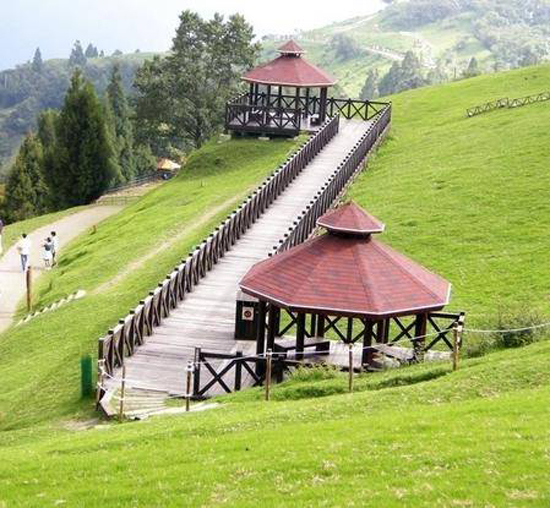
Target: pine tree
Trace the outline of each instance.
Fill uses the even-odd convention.
[[[359,97],[363,100],[367,100],[376,98],[379,96],[378,87],[379,74],[377,69],[368,71],[367,77],[364,84]]]
[[[105,53],[104,50],[101,50],[99,54],[100,59],[101,58],[104,58],[105,57]]]
[[[14,165],[9,174],[6,189],[6,207],[10,220],[15,221],[23,220],[45,212],[47,207],[48,197],[48,189],[43,177],[42,167],[43,155],[40,141],[36,136],[29,134],[23,141]]]
[[[44,179],[50,189],[55,189],[55,173],[57,165],[57,159],[58,155],[57,146],[57,127],[59,116],[59,112],[55,110],[44,110],[38,117],[38,137],[41,143],[43,152],[43,160],[42,164]],[[50,191],[49,196],[50,200],[48,204],[48,209],[56,209],[55,203],[51,202],[52,194]]]
[[[399,84],[401,80],[401,68],[399,62],[394,62],[391,67],[389,71],[382,77],[378,86],[380,95],[384,96],[392,94],[398,91]]]
[[[91,84],[83,80],[81,71],[77,69],[74,74],[59,117],[57,129],[57,154],[54,172],[52,178],[56,209],[88,203],[96,199],[109,187],[116,172],[116,163],[112,146],[109,137],[104,111]]]
[[[87,61],[86,57],[83,51],[80,41],[77,40],[74,45],[69,59],[69,64],[72,66],[85,66]]]
[[[475,56],[470,59],[467,69],[464,71],[463,75],[465,78],[469,78],[477,76],[481,74],[481,70],[480,70],[478,61],[475,57]]]
[[[37,48],[34,54],[34,55],[32,63],[32,70],[35,72],[39,73],[43,71],[44,66],[41,53],[40,48]]]
[[[106,91],[107,107],[110,110],[114,124],[114,146],[123,181],[128,181],[134,178],[136,174],[135,160],[133,155],[134,141],[133,129],[131,119],[130,108],[122,86],[122,79],[119,66],[115,65],[113,68],[110,81]]]
[[[93,44],[89,43],[86,49],[85,54],[86,58],[97,58],[99,55],[99,53],[97,49]]]

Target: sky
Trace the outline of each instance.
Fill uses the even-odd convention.
[[[143,51],[164,51],[169,49],[180,11],[187,9],[197,11],[204,17],[209,17],[216,12],[228,15],[237,12],[243,14],[254,27],[257,35],[272,33],[287,34],[297,29],[311,29],[357,16],[373,13],[382,6],[382,0],[340,0],[333,2],[318,0],[273,0],[269,1],[253,0],[2,0],[0,23],[0,69],[8,68],[31,59],[36,48],[40,46],[44,59],[67,57],[75,40],[80,40],[85,47],[90,42],[110,54],[117,48],[124,52]]]

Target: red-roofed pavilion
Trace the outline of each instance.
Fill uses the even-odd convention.
[[[305,52],[295,41],[289,40],[278,49],[279,54],[276,58],[249,71],[241,77],[244,81],[250,84],[250,89],[245,102],[233,104],[233,114],[229,113],[226,122],[227,129],[270,134],[296,134],[304,122],[306,127],[323,123],[327,116],[327,107],[328,89],[338,81],[318,67],[307,61],[303,56]],[[294,90],[289,93],[285,93],[289,88]]]
[[[414,336],[419,337],[425,335],[429,313],[443,309],[449,302],[451,285],[444,279],[386,245],[372,236],[384,230],[384,224],[353,203],[348,203],[322,216],[317,223],[328,231],[289,250],[254,265],[240,283],[241,291],[275,308],[284,309],[297,316],[296,351],[298,355],[304,351],[304,340],[307,335],[305,327],[305,315],[310,314],[316,318],[309,335],[324,336],[325,318],[331,323],[330,316],[337,318],[359,318],[364,324],[364,346],[370,346],[374,337],[377,342],[387,342],[391,321],[406,316],[414,316]],[[276,312],[270,311],[270,331],[278,328]],[[266,347],[273,349],[276,333],[270,333]],[[364,350],[363,363],[370,363],[369,350]],[[353,337],[348,334],[345,338],[352,343]],[[258,343],[259,352],[263,351],[264,345]]]

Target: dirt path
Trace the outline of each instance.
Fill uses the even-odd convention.
[[[33,268],[33,279],[39,277],[43,269],[42,252],[41,246],[45,238],[49,237],[50,231],[56,231],[59,238],[61,254],[64,246],[83,232],[119,211],[123,207],[115,206],[95,206],[68,216],[47,226],[40,228],[29,234],[32,244],[30,264]],[[19,254],[14,244],[0,260],[0,333],[10,326],[18,304],[25,295],[25,278],[22,272]]]
[[[187,227],[183,228],[180,233],[176,234],[169,239],[158,246],[142,257],[129,264],[114,277],[95,289],[92,294],[99,294],[112,287],[117,284],[127,276],[136,270],[144,266],[147,262],[155,257],[160,253],[170,248],[187,235],[201,227],[207,223],[218,214],[229,208],[233,204],[240,202],[240,199],[231,198],[205,213],[197,220]]]

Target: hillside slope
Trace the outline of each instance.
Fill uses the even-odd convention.
[[[392,133],[368,171],[364,173],[351,192],[352,197],[387,224],[387,231],[382,237],[397,248],[448,278],[453,284],[452,307],[467,311],[469,322],[488,326],[500,309],[518,316],[524,307],[533,307],[550,316],[550,266],[547,261],[547,253],[550,248],[550,193],[547,161],[550,155],[547,133],[550,128],[549,101],[516,109],[504,109],[466,119],[465,108],[499,97],[520,97],[548,89],[550,66],[540,66],[479,77],[436,88],[427,88],[396,95],[393,99],[394,117]]]
[[[0,429],[24,427],[37,422],[51,421],[63,415],[74,415],[81,407],[88,415],[93,409],[89,402],[79,403],[79,357],[86,352],[95,355],[99,338],[144,297],[201,241],[259,182],[287,158],[289,151],[298,145],[296,141],[279,141],[235,140],[220,142],[213,140],[191,156],[189,161],[177,178],[159,187],[102,224],[97,230],[81,236],[63,251],[58,267],[42,276],[35,290],[35,307],[40,309],[80,289],[89,292],[85,298],[0,335]]]
[[[449,364],[427,364],[357,377],[354,395],[346,394],[346,376],[323,372],[302,373],[274,390],[272,402],[263,402],[260,388],[219,400],[222,406],[209,411],[78,431],[74,421],[61,423],[59,418],[76,419],[79,351],[88,351],[92,338],[164,272],[156,265],[171,266],[195,238],[182,238],[178,253],[164,253],[119,286],[49,317],[49,330],[67,326],[65,333],[42,334],[37,323],[0,340],[0,382],[8,391],[0,395],[3,431],[0,435],[0,502],[12,506],[63,504],[70,506],[282,506],[542,507],[550,505],[548,472],[550,374],[547,366],[550,340],[461,362],[461,370],[452,372]],[[467,310],[467,326],[482,325],[500,305],[526,301],[548,313],[548,223],[550,219],[547,162],[550,148],[544,139],[550,126],[549,103],[493,112],[467,120],[464,108],[495,97],[524,95],[544,89],[550,75],[549,65],[483,77],[395,96],[393,133],[350,194],[387,224],[386,241],[450,279],[455,286],[452,305]],[[201,184],[231,195],[255,174],[251,160],[266,146],[259,142],[222,152],[224,145],[210,145],[203,154],[208,167],[220,163],[229,173],[214,171],[203,178],[190,174],[152,194],[91,238],[84,238],[69,251],[63,276],[42,286],[44,302],[61,290],[96,279],[90,262],[111,275],[130,258],[140,258],[141,242],[157,242],[185,223],[190,225],[208,200]],[[152,229],[163,212],[159,236],[142,237],[143,226]],[[188,194],[197,195],[197,208],[176,207]],[[289,145],[279,145],[277,153],[263,154],[271,161],[283,156]],[[81,416],[89,415],[89,403],[83,402]]]
[[[376,69],[382,74],[386,72],[394,61],[399,61],[407,50],[411,50],[420,56],[427,73],[431,70],[436,71],[433,77],[436,81],[454,79],[464,71],[472,57],[477,58],[482,72],[492,72],[495,68],[504,69],[537,63],[550,57],[548,22],[550,18],[550,1],[500,0],[405,0],[395,2],[374,15],[355,18],[298,34],[298,40],[308,51],[312,61],[324,67],[340,79],[340,86],[344,94],[354,96],[359,94],[369,70]],[[280,42],[269,40],[265,42],[266,57],[274,53],[274,49]]]

